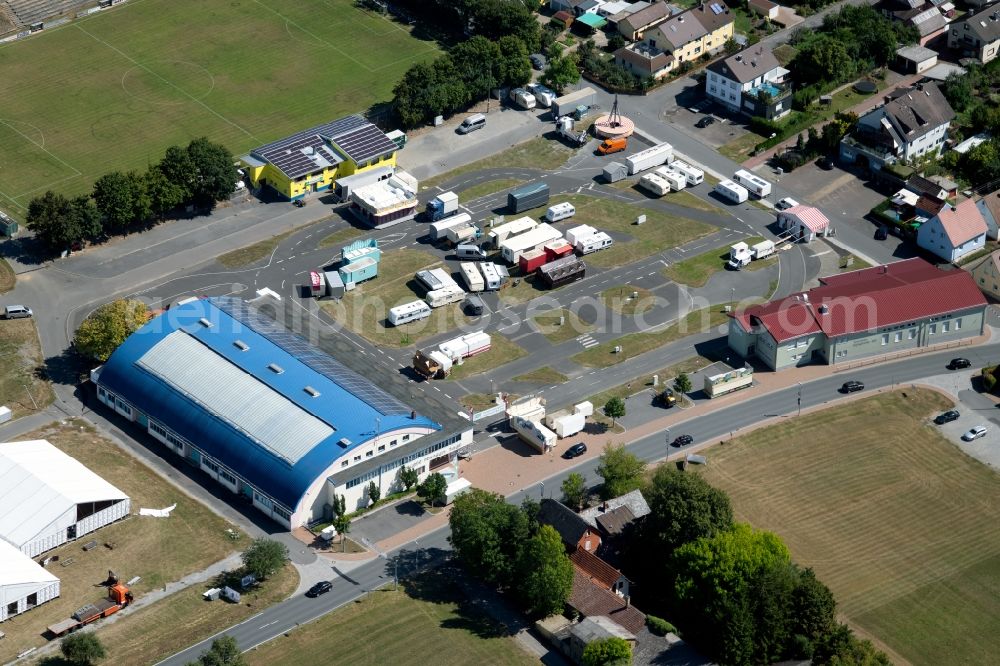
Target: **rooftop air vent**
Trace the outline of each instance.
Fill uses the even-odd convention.
[[[824,304],[819,306],[818,310],[820,314],[828,314],[829,310],[828,306]]]
[[[204,318],[199,318],[199,322],[202,326],[206,328],[211,328],[212,324],[208,319]]]
[[[241,351],[245,351],[249,350],[249,346],[241,340],[234,340],[233,345]]]
[[[339,440],[338,443],[341,447],[346,448],[350,447],[352,443],[348,438],[344,437]]]
[[[274,363],[269,363],[267,368],[276,374],[281,374],[285,371],[282,367]]]
[[[303,390],[312,397],[319,397],[321,393],[314,388],[310,386],[305,386]]]

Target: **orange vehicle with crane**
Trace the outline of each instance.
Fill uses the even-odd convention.
[[[77,630],[100,619],[110,616],[129,605],[133,600],[133,595],[127,586],[119,582],[117,577],[110,571],[108,579],[104,584],[108,590],[108,597],[86,605],[75,612],[70,618],[49,626],[47,630],[53,637],[59,637]]]

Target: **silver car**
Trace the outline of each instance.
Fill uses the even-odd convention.
[[[975,426],[962,435],[961,439],[965,441],[970,442],[974,440],[985,436],[988,432],[986,427],[982,426]]]

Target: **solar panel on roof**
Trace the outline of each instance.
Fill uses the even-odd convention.
[[[713,13],[717,15],[721,14],[725,11],[724,10],[719,4],[715,3],[714,3],[709,7],[712,9]]]

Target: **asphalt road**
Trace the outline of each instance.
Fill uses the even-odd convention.
[[[856,396],[864,397],[880,389],[897,387],[948,371],[944,368],[955,352],[945,351],[934,354],[920,355],[890,364],[877,365],[824,378],[752,398],[676,425],[670,429],[628,444],[629,450],[643,460],[650,462],[662,460],[667,454],[726,439],[733,432],[768,421],[795,418],[801,397],[801,407],[805,409],[830,404],[844,397],[838,389],[848,379],[862,381],[867,389]],[[440,529],[389,554],[385,560],[377,559],[336,578],[331,592],[316,599],[295,597],[271,607],[250,619],[223,632],[235,638],[242,650],[248,650],[361,597],[368,591],[391,582],[396,562],[401,577],[446,555],[450,548],[447,542],[448,529]],[[559,498],[561,482],[572,472],[580,472],[593,484],[597,479],[598,458],[574,466],[569,463],[560,473],[509,496],[507,500],[518,505],[525,496]],[[964,348],[962,354],[971,360],[974,366],[983,365],[1000,354],[1000,343],[973,348]],[[212,638],[202,642],[159,662],[169,666],[183,666],[209,648]],[[673,449],[666,444],[679,434],[691,434],[694,443],[683,449]]]

